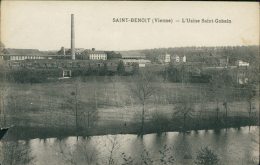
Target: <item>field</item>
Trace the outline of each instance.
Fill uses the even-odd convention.
[[[104,134],[115,133],[123,130],[124,133],[136,133],[136,128],[127,126],[140,123],[140,116],[142,107],[136,96],[132,94],[129,87],[131,82],[129,77],[114,77],[96,77],[80,79],[73,79],[63,80],[53,83],[29,84],[5,83],[2,87],[2,113],[1,117],[2,125],[4,125],[4,118],[3,112],[5,112],[6,126],[9,127],[12,125],[17,126],[36,128],[43,130],[50,128],[57,130],[73,131],[75,127],[76,102],[77,102],[78,122],[82,130],[87,123],[86,113],[91,109],[97,109],[98,114],[97,118],[96,127],[93,134]],[[171,118],[176,104],[180,96],[185,96],[194,103],[195,111],[191,117],[191,122],[196,122],[195,118],[200,117],[209,119],[215,116],[217,104],[216,100],[209,84],[189,84],[167,83],[162,82],[158,85],[158,89],[146,102],[146,121],[152,120],[155,113],[159,113]],[[245,93],[240,89],[235,89],[228,98],[228,117],[247,117],[249,106],[245,99]],[[219,99],[219,115],[224,121],[225,110],[223,103],[223,97],[220,90]],[[254,109],[251,115],[257,117],[258,116],[258,102],[254,100],[253,107]],[[203,109],[200,102],[204,103]]]

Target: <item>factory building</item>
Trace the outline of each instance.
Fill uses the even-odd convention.
[[[46,59],[46,55],[42,54],[38,49],[11,49],[7,48],[9,49],[3,49],[1,52],[1,58],[4,60],[18,60],[35,59]]]
[[[57,53],[59,55],[71,55],[71,49],[62,47],[61,48]],[[83,52],[87,49],[81,48],[75,48],[75,54],[77,55],[78,54],[82,54],[82,52]]]
[[[96,51],[93,47],[91,51],[90,50],[86,50],[84,51],[80,54],[76,54],[76,59],[85,60],[107,60],[107,54],[103,51]]]

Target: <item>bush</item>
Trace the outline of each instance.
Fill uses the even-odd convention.
[[[152,114],[152,119],[151,117],[150,123],[151,131],[154,132],[161,134],[162,133],[167,131],[168,129],[169,124],[169,120],[167,116],[160,112],[156,111],[156,112]]]
[[[207,147],[204,148],[200,150],[199,149],[199,153],[196,159],[195,164],[204,165],[217,165],[219,161],[219,160],[218,156],[214,154],[212,150]]]

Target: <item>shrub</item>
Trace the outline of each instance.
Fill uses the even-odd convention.
[[[201,148],[203,149],[199,150],[199,153],[196,159],[195,164],[204,165],[217,165],[219,161],[219,160],[218,156],[214,154],[212,150],[207,147],[204,147],[206,148]]]
[[[152,131],[160,134],[161,133],[166,132],[168,130],[169,120],[167,116],[160,112],[156,111],[156,112],[152,114],[152,117],[150,121],[150,126],[152,127]]]

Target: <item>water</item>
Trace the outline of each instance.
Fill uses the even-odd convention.
[[[19,141],[21,153],[25,153],[23,149],[26,151],[30,150],[29,155],[34,157],[29,164],[44,165],[48,164],[52,165],[69,164],[69,162],[79,164],[107,164],[112,161],[116,164],[122,164],[124,161],[122,153],[124,152],[128,161],[133,160],[134,163],[140,164],[142,156],[150,164],[152,160],[156,164],[160,164],[159,160],[161,156],[159,150],[165,153],[165,158],[174,157],[174,164],[193,164],[198,154],[198,150],[207,146],[217,155],[220,160],[219,164],[230,164],[232,165],[247,164],[255,158],[255,161],[258,161],[259,152],[258,133],[259,127],[255,126],[250,128],[248,127],[243,127],[240,129],[234,128],[224,129],[217,132],[212,130],[206,131],[202,130],[197,132],[192,131],[188,134],[186,134],[175,132],[168,132],[160,136],[155,134],[149,134],[144,136],[143,139],[135,135],[116,135],[96,136],[86,139],[79,138],[79,142],[75,137],[70,137],[63,139],[52,138],[44,139],[33,139],[26,141]],[[12,147],[7,146],[8,142],[3,141],[1,145],[2,151],[8,150]],[[167,151],[163,151],[166,144],[166,149],[171,148]]]

